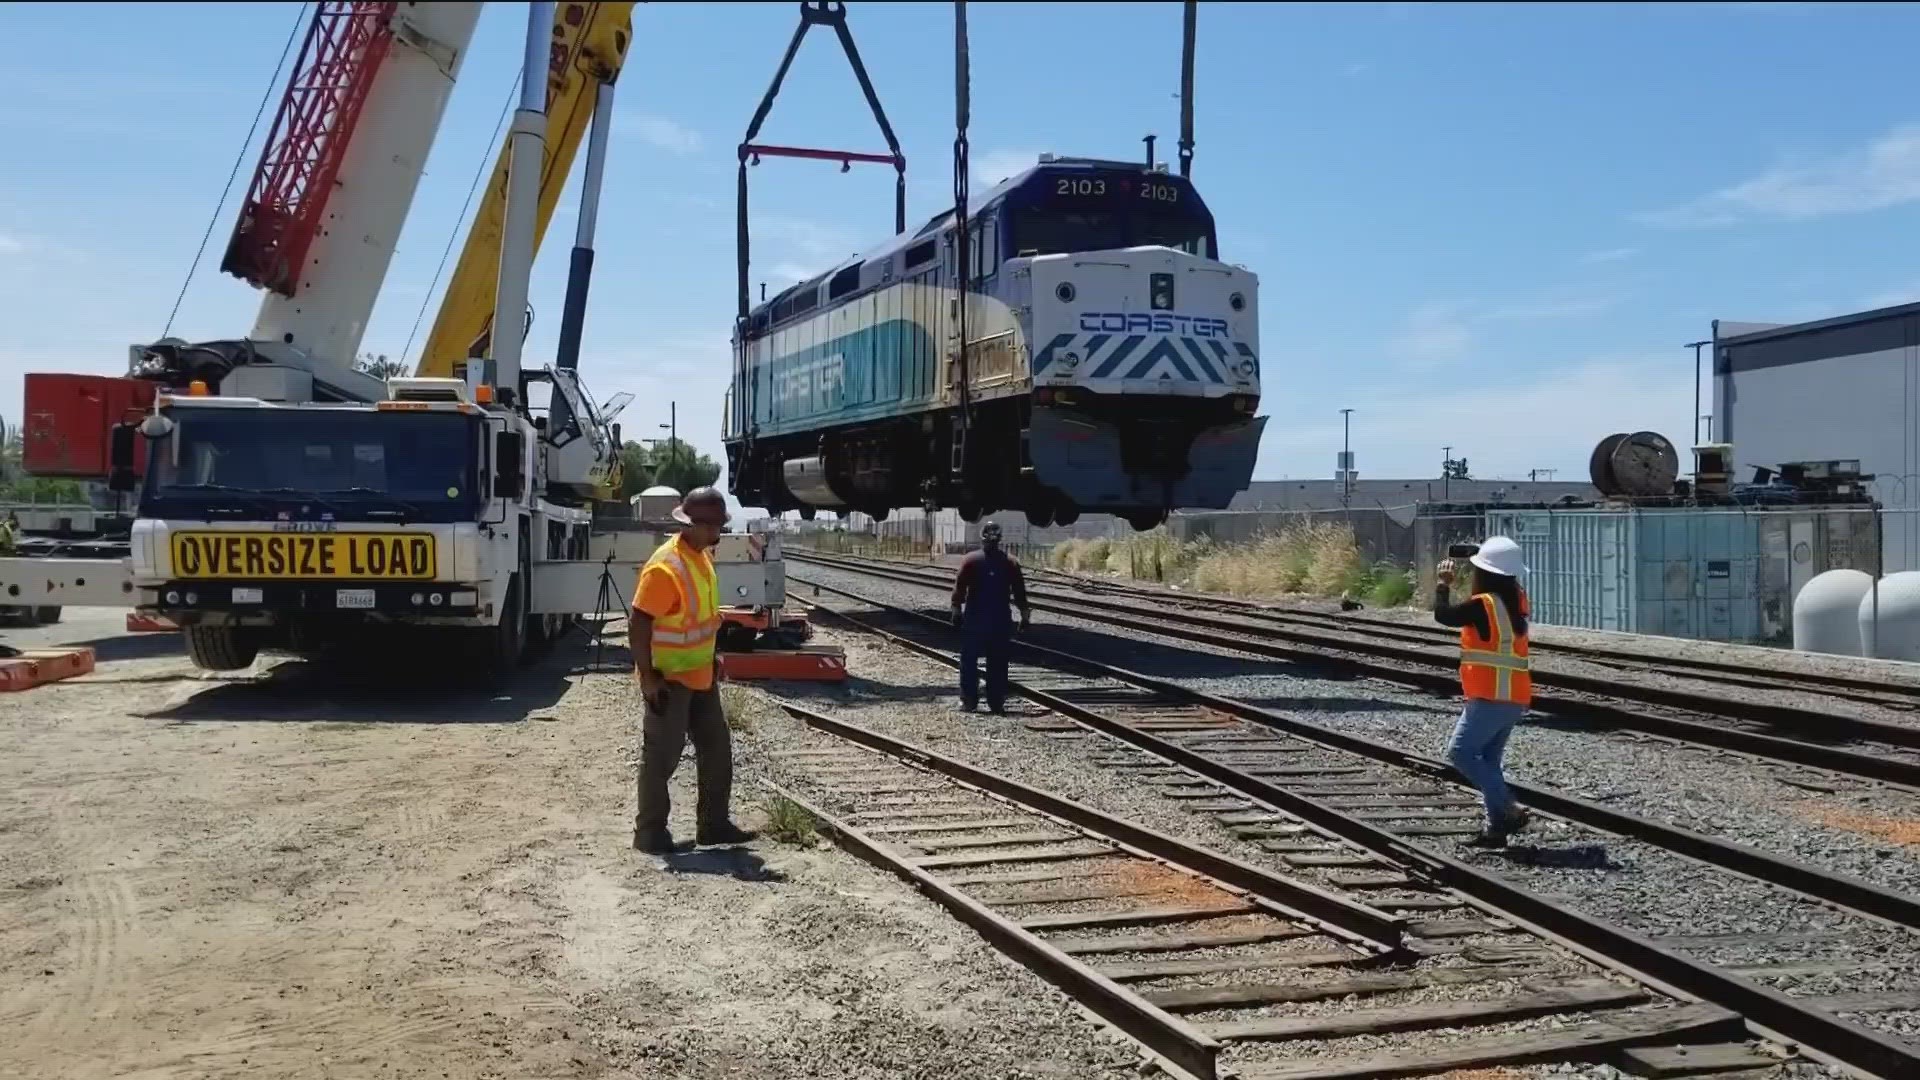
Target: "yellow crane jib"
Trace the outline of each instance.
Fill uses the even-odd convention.
[[[615,82],[631,43],[631,2],[599,3],[563,3],[556,4],[548,79],[546,149],[540,185],[535,244],[537,249],[550,222],[581,142],[591,123],[601,85]],[[504,144],[414,374],[423,377],[452,377],[457,362],[488,354],[505,221],[509,151]]]

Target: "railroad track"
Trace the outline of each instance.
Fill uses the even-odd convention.
[[[1652,673],[1719,684],[1794,693],[1808,693],[1900,711],[1920,710],[1920,685],[1827,674],[1767,670],[1750,665],[1688,657],[1654,657],[1643,652],[1568,642],[1533,642],[1535,656],[1575,659],[1631,673]],[[1343,633],[1363,632],[1414,645],[1441,647],[1454,645],[1456,634],[1443,628],[1418,626],[1361,613],[1331,613],[1289,608],[1233,598],[1183,593],[1174,590],[1107,581],[1047,568],[1039,568],[1040,575],[1069,583],[1071,588],[1196,610],[1227,610],[1257,621],[1321,628]]]
[[[1323,769],[1311,807],[1303,794],[1191,792],[1191,802],[1304,872],[1334,879],[1326,885],[1284,876],[854,724],[784,702],[784,710],[834,741],[829,746],[776,753],[779,793],[804,807],[836,843],[912,883],[1001,949],[1151,1050],[1172,1072],[1201,1080],[1363,1080],[1518,1064],[1607,1062],[1650,1077],[1773,1067],[1796,1054],[1888,1080],[1920,1071],[1920,1053],[1751,981],[1538,901],[1460,863],[1413,848],[1398,837],[1454,827],[1387,804],[1363,782]],[[1291,759],[1288,743],[1225,717],[1157,711],[1109,717],[1148,741],[1184,734],[1249,763]],[[1176,784],[1190,775],[1165,757],[1122,750],[1110,767]],[[1449,1028],[1444,1039],[1402,1035]]]
[[[1920,790],[1920,725],[1871,720],[1785,704],[1760,702],[1556,670],[1550,663],[1535,663],[1534,712],[1733,751],[1765,760]],[[1457,649],[1395,640],[1369,630],[1340,632],[1216,615],[1190,609],[1169,610],[1167,604],[1066,594],[1029,585],[1033,609],[1205,645],[1307,664],[1349,676],[1377,678],[1451,696],[1457,692]],[[789,551],[791,561],[937,589],[951,588],[952,574],[942,569],[858,562]]]

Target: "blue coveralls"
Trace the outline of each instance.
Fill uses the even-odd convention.
[[[963,707],[973,709],[978,701],[978,663],[983,658],[986,663],[986,703],[992,712],[1002,712],[1006,698],[1010,642],[1014,626],[1011,610],[1019,570],[1004,552],[983,550],[970,554],[971,574],[965,585],[961,625],[960,694]]]

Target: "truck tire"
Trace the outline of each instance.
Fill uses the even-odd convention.
[[[259,652],[258,639],[239,628],[194,626],[183,629],[190,658],[196,666],[206,670],[227,671],[244,669],[252,665]]]
[[[498,685],[510,679],[519,666],[526,650],[525,577],[516,573],[510,579],[501,617],[497,625],[476,631],[480,646],[476,651],[482,678],[491,684]]]
[[[34,616],[40,624],[56,624],[60,622],[63,610],[61,606],[55,605],[41,606],[35,609]]]

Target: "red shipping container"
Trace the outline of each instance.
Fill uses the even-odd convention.
[[[106,479],[110,472],[112,427],[119,422],[138,422],[151,407],[159,384],[147,380],[82,374],[40,373],[25,375],[23,468],[31,476]],[[135,474],[144,474],[147,439],[135,438]]]

